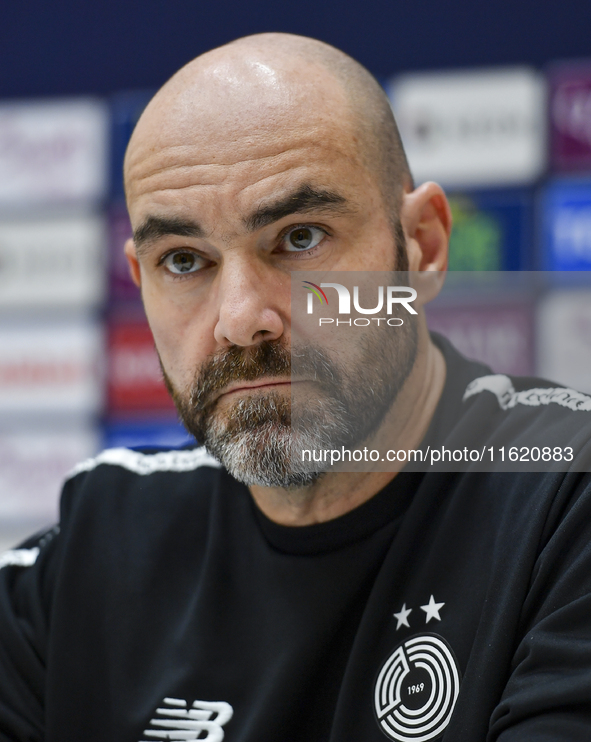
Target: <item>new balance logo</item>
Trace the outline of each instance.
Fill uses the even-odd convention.
[[[156,717],[150,721],[151,729],[146,729],[143,733],[148,740],[183,740],[187,742],[193,742],[205,740],[209,742],[221,742],[224,738],[224,732],[222,728],[233,716],[233,709],[231,705],[225,702],[194,701],[191,707],[187,708],[186,700],[166,697],[163,701],[163,707],[156,709]]]

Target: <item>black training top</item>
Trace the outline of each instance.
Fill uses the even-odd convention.
[[[208,740],[212,742],[424,742],[441,738],[447,742],[591,740],[591,487],[586,473],[427,473],[404,471],[367,503],[330,522],[298,528],[274,524],[258,511],[248,492],[201,449],[145,453],[114,449],[81,466],[65,485],[60,526],[0,558],[0,740],[63,742],[136,742],[152,740]],[[496,394],[500,379],[477,382],[462,402],[467,385],[491,371],[463,359],[444,343],[448,372],[445,390],[427,438],[443,440],[467,420],[511,425],[517,441],[524,424],[543,430],[554,424],[578,440],[590,426],[587,399],[579,395],[576,410],[551,389],[537,406],[523,401],[529,388],[549,385],[512,380],[513,398]]]

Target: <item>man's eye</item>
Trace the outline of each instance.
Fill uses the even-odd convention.
[[[297,227],[291,230],[284,236],[283,241],[284,247],[286,251],[292,252],[309,250],[318,245],[326,234],[324,230],[318,227],[308,226]]]
[[[204,266],[205,260],[199,256],[191,252],[176,251],[166,256],[163,262],[164,266],[173,274],[182,274],[196,272]]]

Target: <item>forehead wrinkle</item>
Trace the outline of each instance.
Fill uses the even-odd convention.
[[[170,145],[156,150],[152,146],[148,155],[138,151],[135,156],[128,159],[127,168],[128,180],[137,179],[144,179],[174,171],[190,170],[194,168],[205,167],[210,169],[234,167],[256,162],[265,163],[286,156],[294,158],[303,151],[309,152],[326,149],[326,134],[322,139],[307,132],[307,136],[298,137],[299,141],[289,143],[282,138],[277,149],[269,153],[269,139],[262,139],[264,148],[267,152],[253,152],[255,145],[250,139],[244,139],[241,143],[242,152],[238,151],[235,155],[224,160],[220,153],[220,147],[215,147],[212,156],[208,159],[204,152],[208,146],[186,145]],[[351,157],[346,147],[337,146],[333,138],[329,138],[332,149],[345,156]],[[231,143],[238,148],[238,142]]]
[[[146,161],[142,161],[144,174],[136,174],[131,170],[128,175],[128,191],[137,195],[142,195],[147,192],[156,191],[181,189],[193,186],[212,186],[223,185],[231,176],[231,168],[245,167],[254,162],[264,170],[272,169],[275,161],[287,154],[292,157],[283,158],[282,167],[289,167],[289,163],[298,157],[299,150],[289,149],[276,154],[242,159],[227,163],[213,162],[182,163],[177,162],[154,167],[146,167]],[[158,188],[160,180],[166,180],[166,188]]]
[[[177,163],[161,167],[158,171],[135,176],[128,184],[128,199],[134,200],[146,196],[154,196],[159,193],[196,190],[213,187],[233,187],[238,172],[242,171],[240,175],[241,181],[244,177],[249,181],[239,185],[239,190],[244,193],[276,178],[287,178],[292,181],[298,177],[298,172],[303,169],[308,172],[307,180],[314,178],[320,187],[330,190],[334,189],[336,185],[324,183],[327,174],[322,171],[328,159],[303,148],[299,150],[286,150],[280,154],[242,160],[229,165],[214,163],[190,165]],[[346,152],[332,150],[331,161],[352,162],[351,156]],[[360,162],[359,178],[366,169]],[[281,190],[286,189],[282,182]]]
[[[315,144],[314,141],[307,140],[303,144],[287,146],[282,141],[282,148],[269,154],[255,153],[251,157],[245,156],[231,158],[226,161],[219,159],[203,159],[203,148],[194,144],[170,145],[157,150],[151,147],[151,155],[143,155],[141,151],[128,161],[128,176],[133,176],[135,171],[143,166],[148,168],[151,174],[157,175],[170,169],[199,166],[220,167],[227,167],[255,161],[271,160],[287,153],[295,152]],[[248,150],[253,150],[254,143],[249,140],[244,140],[243,147]],[[172,160],[174,164],[158,164],[158,160]],[[216,148],[216,158],[219,158],[219,148]],[[192,158],[190,154],[195,150],[196,154]],[[157,160],[155,165],[151,164],[153,160]],[[137,165],[134,160],[138,160]],[[177,164],[182,161],[182,165]]]
[[[296,159],[303,150],[308,160],[317,158],[317,153],[329,149],[331,159],[338,153],[347,158],[360,159],[354,143],[354,137],[343,136],[343,130],[350,128],[340,121],[337,127],[334,120],[323,115],[306,119],[303,125],[295,125],[292,121],[281,127],[264,125],[246,127],[232,136],[219,129],[206,136],[194,120],[188,129],[153,127],[139,138],[135,132],[127,152],[125,164],[125,178],[128,195],[137,190],[137,182],[170,174],[182,179],[184,173],[192,173],[191,168],[208,166],[209,170],[205,178],[211,182],[219,182],[221,178],[216,171],[221,168],[259,163],[264,167],[273,165],[274,159]],[[149,186],[142,186],[141,193],[146,191]]]

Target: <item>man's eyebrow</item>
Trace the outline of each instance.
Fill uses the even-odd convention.
[[[350,213],[355,209],[348,203],[346,198],[336,192],[304,184],[292,193],[272,203],[259,207],[254,213],[243,220],[248,231],[253,232],[277,221],[284,217],[295,213],[320,210],[336,213]]]
[[[183,237],[202,238],[205,233],[203,229],[197,222],[176,217],[170,217],[148,216],[145,220],[134,232],[133,237],[136,248],[140,253],[145,250],[148,245],[162,237],[170,235],[174,235]]]

